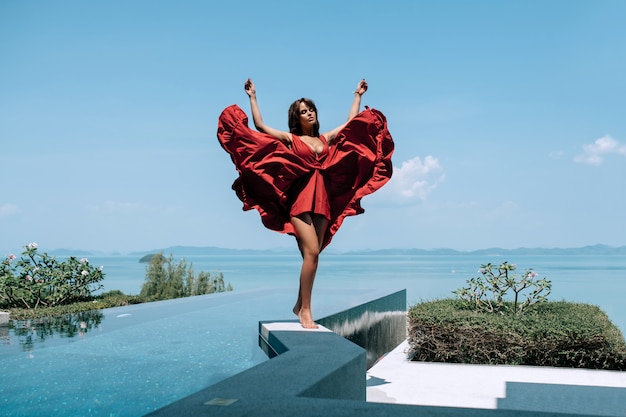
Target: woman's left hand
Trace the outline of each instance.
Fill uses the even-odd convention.
[[[357,86],[354,92],[356,94],[358,94],[362,96],[367,90],[368,89],[368,85],[364,78],[357,84]]]

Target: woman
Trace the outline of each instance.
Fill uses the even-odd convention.
[[[219,119],[218,140],[230,155],[239,173],[233,187],[244,204],[244,210],[258,209],[265,227],[295,236],[303,259],[300,274],[300,286],[296,303],[293,310],[304,328],[317,328],[311,312],[311,296],[320,253],[328,244],[346,216],[363,213],[359,200],[378,189],[390,179],[392,170],[393,141],[386,127],[386,120],[380,111],[368,109],[359,114],[361,97],[367,90],[368,86],[364,79],[357,84],[347,122],[320,135],[316,107],[312,100],[304,98],[295,101],[289,108],[289,133],[265,125],[258,105],[255,84],[249,78],[243,86],[249,98],[253,120],[258,133],[248,128],[246,115],[236,104],[224,110]]]

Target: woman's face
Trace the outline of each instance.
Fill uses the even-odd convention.
[[[315,111],[304,102],[301,102],[299,106],[300,122],[301,126],[306,130],[315,124],[317,120],[317,116]]]

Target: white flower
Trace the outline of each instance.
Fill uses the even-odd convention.
[[[81,258],[80,262],[83,263],[87,263],[88,261],[88,259],[83,257],[84,258]]]
[[[34,242],[30,243],[26,246],[30,249],[36,249],[38,246],[38,244]]]
[[[14,260],[15,258],[16,260],[16,256],[12,253],[8,255],[7,258],[10,261]]]
[[[81,275],[85,276],[88,275],[88,271],[84,270],[81,272]]]

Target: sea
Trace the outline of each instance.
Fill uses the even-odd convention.
[[[454,297],[453,291],[465,286],[468,279],[480,276],[478,269],[486,263],[497,265],[505,261],[516,266],[516,272],[521,275],[528,267],[538,273],[538,278],[546,278],[552,282],[552,291],[547,300],[587,303],[599,306],[624,335],[626,328],[626,253],[598,254],[582,254],[578,252],[531,254],[472,252],[440,253],[392,251],[321,254],[313,293],[313,310],[315,314],[315,289],[334,290],[369,289],[393,292],[406,288],[408,306],[425,301]],[[207,250],[205,255],[196,249],[187,253],[182,249],[177,252],[163,252],[167,256],[171,253],[176,261],[184,259],[196,272],[205,271],[213,275],[222,273],[225,283],[230,283],[235,291],[275,288],[292,288],[296,297],[301,259],[298,251],[224,251],[217,253]],[[88,261],[93,265],[102,266],[105,274],[103,291],[120,290],[127,294],[138,294],[145,279],[147,263],[140,263],[141,254],[131,255],[91,255]],[[285,305],[287,312],[293,307]]]

